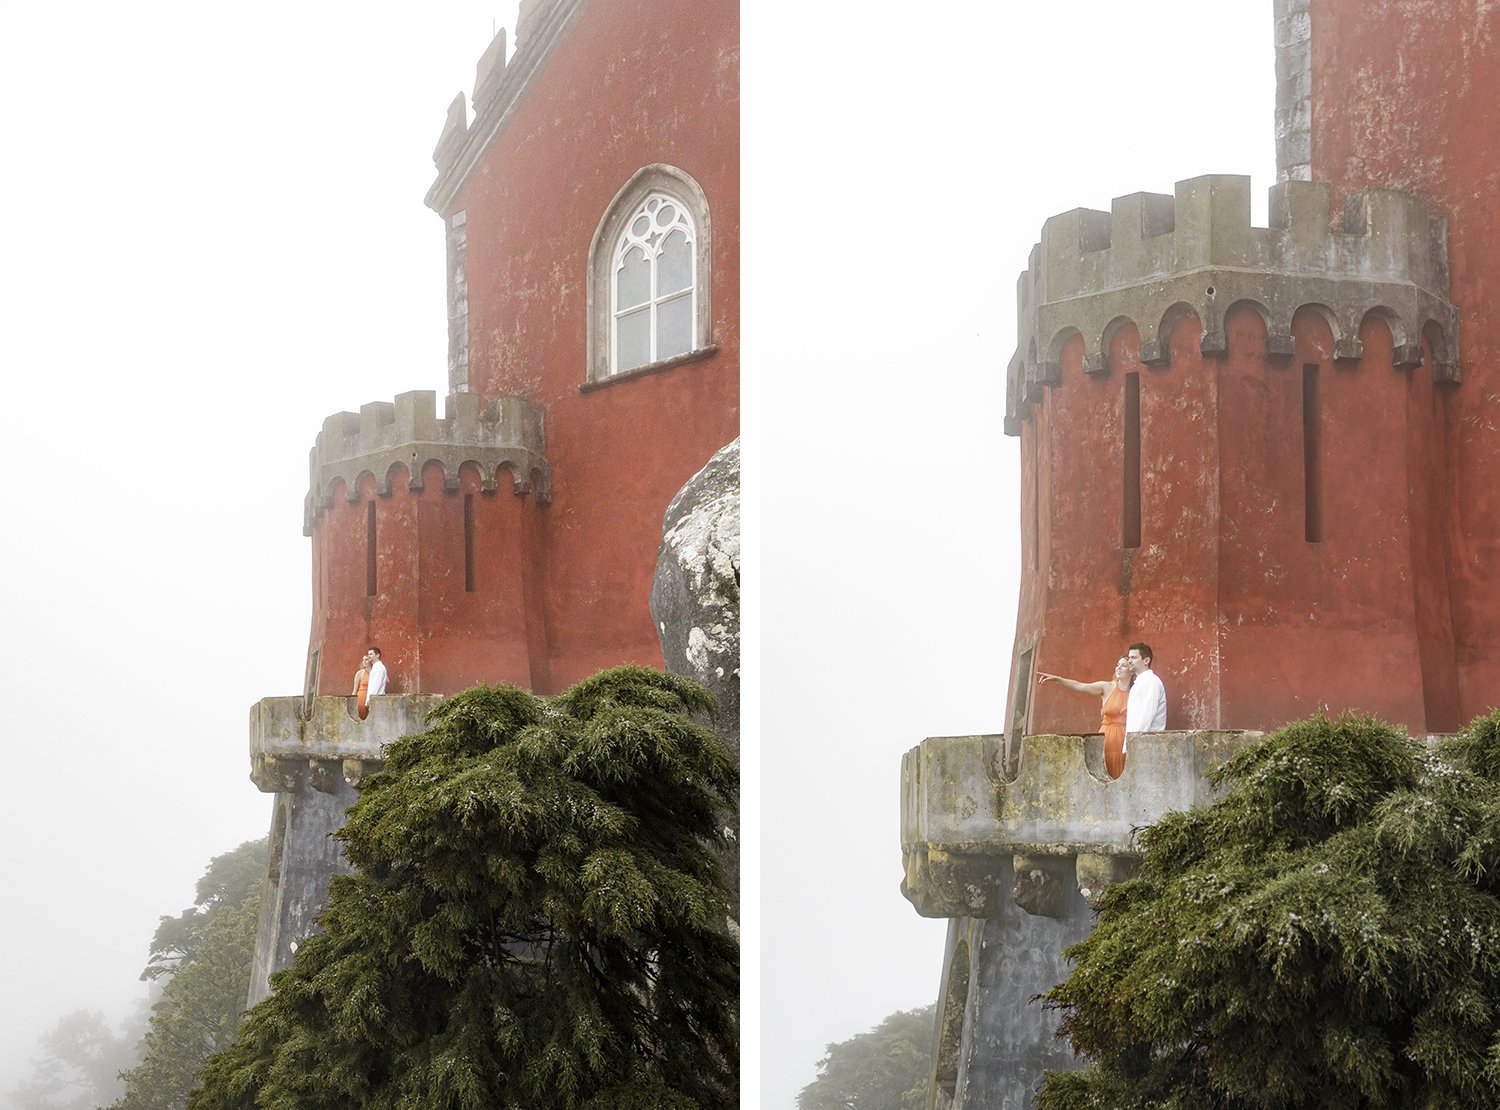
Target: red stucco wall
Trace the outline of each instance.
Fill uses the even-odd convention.
[[[1270,728],[1324,708],[1369,711],[1420,731],[1456,725],[1441,543],[1420,530],[1442,507],[1429,496],[1442,475],[1443,408],[1428,371],[1391,368],[1392,338],[1384,322],[1372,315],[1361,329],[1366,351],[1359,361],[1334,361],[1332,332],[1317,308],[1304,308],[1293,318],[1294,356],[1267,357],[1265,324],[1256,308],[1243,304],[1226,315],[1227,353],[1207,357],[1197,349],[1201,323],[1189,314],[1173,327],[1168,366],[1143,366],[1134,325],[1115,331],[1107,375],[1085,375],[1080,337],[1063,347],[1061,379],[1022,428],[1023,490],[1037,482],[1041,501],[1036,514],[1023,502],[1022,549],[1028,558],[1036,531],[1037,569],[1025,564],[1017,643],[1036,637],[1035,669],[1091,681],[1107,679],[1130,641],[1149,642],[1168,693],[1168,728]],[[1141,543],[1135,550],[1123,547],[1124,380],[1132,372],[1140,377]],[[1306,538],[1302,373],[1317,366],[1323,500],[1321,541]],[[1038,685],[1031,710],[1030,731],[1090,732],[1098,729],[1098,699]]]
[[[1429,569],[1419,580],[1424,593],[1440,594],[1444,578],[1451,586],[1451,608],[1440,600],[1422,607],[1427,652],[1420,663],[1434,698],[1456,704],[1458,718],[1467,719],[1500,701],[1500,484],[1493,479],[1500,452],[1494,432],[1496,369],[1500,356],[1500,15],[1484,0],[1312,0],[1312,173],[1343,193],[1371,184],[1413,191],[1448,217],[1453,302],[1460,308],[1463,383],[1436,392],[1414,380],[1409,406],[1412,413],[1435,409],[1439,415],[1433,433],[1414,449],[1426,461],[1412,479],[1412,505],[1420,523],[1416,539],[1421,564]],[[1440,644],[1450,623],[1455,642],[1448,650]],[[1449,666],[1456,668],[1456,679],[1441,674]]]
[[[400,475],[377,501],[380,572],[376,597],[366,597],[364,501],[374,494],[371,479],[354,505],[341,496],[313,528],[315,600],[312,645],[322,647],[322,693],[345,693],[364,644],[380,644],[396,691],[449,692],[480,681],[512,680],[551,693],[603,667],[629,662],[658,666],[663,662],[647,604],[665,509],[677,489],[738,433],[739,306],[738,5],[717,0],[589,0],[472,171],[446,216],[462,210],[466,219],[470,390],[482,396],[522,395],[544,411],[552,500],[516,496],[504,476],[496,493],[478,492],[476,476],[465,471],[459,491],[445,491],[438,471],[414,494]],[[654,163],[671,164],[693,177],[706,193],[712,227],[711,356],[585,391],[589,246],[614,196],[639,169]],[[464,591],[463,493],[475,497],[476,590]]]

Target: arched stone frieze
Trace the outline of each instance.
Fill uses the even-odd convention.
[[[359,414],[339,413],[327,418],[310,456],[310,487],[305,506],[304,533],[308,534],[341,489],[346,501],[360,500],[364,476],[371,476],[377,496],[390,496],[399,469],[405,472],[409,490],[420,491],[426,487],[425,469],[439,467],[444,490],[458,490],[460,469],[470,465],[477,471],[482,490],[495,491],[502,470],[508,472],[512,491],[519,495],[535,492],[542,504],[550,500],[550,465],[546,457],[541,410],[519,397],[494,398],[482,404],[476,394],[462,393],[448,395],[445,417],[437,418],[433,391],[415,391],[397,396],[394,403],[381,402],[363,406]]]
[[[1447,355],[1433,360],[1437,380],[1459,380],[1457,308],[1449,301],[1446,220],[1414,196],[1393,190],[1365,189],[1348,197],[1340,227],[1331,226],[1328,184],[1289,180],[1272,187],[1269,228],[1251,226],[1248,177],[1209,176],[1179,182],[1174,195],[1138,194],[1115,199],[1110,213],[1078,209],[1050,219],[1018,285],[1019,332],[1016,358],[1010,361],[1005,430],[1014,436],[1039,399],[1038,384],[1059,385],[1055,367],[1058,338],[1071,330],[1085,336],[1084,367],[1092,374],[1106,373],[1108,330],[1125,317],[1142,325],[1141,362],[1156,368],[1170,363],[1168,337],[1182,313],[1195,312],[1202,326],[1200,351],[1216,355],[1225,352],[1224,319],[1229,307],[1249,300],[1258,306],[1267,325],[1267,354],[1289,356],[1291,319],[1302,306],[1318,305],[1329,314],[1338,359],[1360,358],[1359,325],[1370,311],[1384,313],[1398,339],[1393,362],[1410,366],[1418,321],[1435,324]]]

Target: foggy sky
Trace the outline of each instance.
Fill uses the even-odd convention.
[[[93,1],[4,6],[0,24],[0,354],[10,491],[0,556],[0,674],[5,782],[4,1013],[0,1018],[0,1093],[24,1074],[38,1034],[74,1008],[100,1009],[117,1021],[147,989],[137,978],[159,917],[186,909],[209,858],[267,833],[271,801],[248,781],[247,714],[259,697],[300,693],[310,616],[310,554],[300,528],[309,449],[325,415],[419,387],[447,391],[443,222],[422,204],[445,111],[491,38],[492,20],[513,24],[516,0],[375,7],[347,2],[229,6],[161,2],[121,5]]]

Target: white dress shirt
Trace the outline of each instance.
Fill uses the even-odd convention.
[[[371,697],[384,694],[387,686],[387,668],[378,658],[371,666],[368,678],[367,696]]]
[[[1146,669],[1135,678],[1128,696],[1126,722],[1126,732],[1152,732],[1165,730],[1166,720],[1166,701],[1163,683],[1152,670]]]

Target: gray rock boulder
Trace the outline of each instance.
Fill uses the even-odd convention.
[[[718,729],[738,758],[740,737],[739,652],[740,620],[740,454],[738,438],[719,450],[680,490],[667,509],[649,604],[669,671],[694,678],[709,688],[719,702]],[[738,889],[738,812],[728,830],[734,845],[725,860],[732,886]]]
[[[739,597],[740,536],[739,439],[721,448],[679,492],[667,509],[650,602],[668,670],[697,679],[712,690],[721,705],[718,726],[737,754],[739,745]]]

